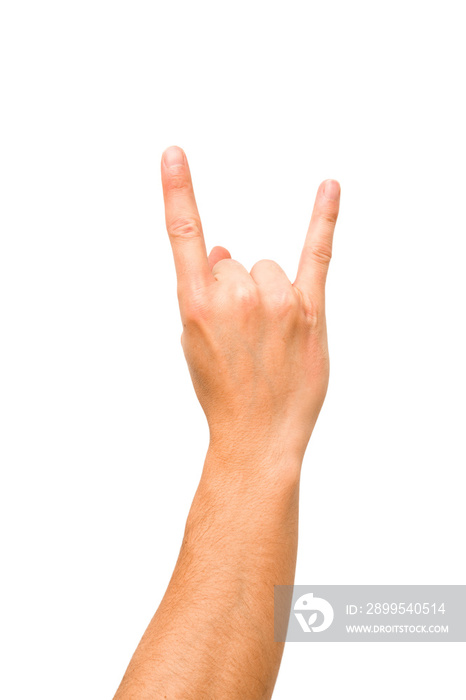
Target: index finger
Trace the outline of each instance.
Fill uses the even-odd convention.
[[[326,180],[319,186],[311,219],[301,255],[296,279],[294,283],[301,291],[313,297],[322,298],[325,292],[325,282],[330,261],[332,254],[333,236],[339,210],[340,186],[336,180]]]
[[[199,288],[209,283],[213,278],[208,262],[207,253],[199,214],[194,194],[188,162],[183,150],[176,146],[172,146],[164,151],[161,164],[162,183],[164,200],[166,225],[173,253],[178,283],[180,288]]]

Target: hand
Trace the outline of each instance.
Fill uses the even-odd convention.
[[[164,152],[161,165],[167,229],[173,252],[177,276],[178,297],[183,328],[181,340],[195,390],[208,421],[211,445],[228,446],[234,441],[235,449],[291,451],[302,458],[325,397],[328,382],[329,368],[325,314],[325,282],[332,251],[332,241],[339,208],[340,185],[330,179],[320,184],[294,283],[290,282],[282,268],[272,260],[260,260],[249,272],[222,247],[214,247],[208,257],[186,157],[182,149],[171,147]]]

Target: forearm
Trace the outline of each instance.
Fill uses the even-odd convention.
[[[201,480],[188,517],[180,554],[166,594],[131,661],[116,698],[213,698],[269,698],[272,693],[283,649],[282,645],[273,641],[274,585],[293,583],[296,560],[300,458],[278,449],[261,450],[229,449],[224,445],[221,451],[211,446],[208,451]]]

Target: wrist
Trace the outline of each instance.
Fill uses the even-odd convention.
[[[299,485],[304,450],[297,449],[286,442],[275,437],[274,439],[262,437],[253,440],[245,439],[243,435],[236,432],[227,436],[211,435],[202,475],[202,481],[208,480],[218,484],[222,488],[228,489],[245,488],[252,494],[257,487],[262,492],[266,491],[271,492],[292,488]]]
[[[215,455],[218,460],[226,464],[237,465],[240,469],[242,464],[260,466],[264,464],[269,468],[271,463],[287,471],[293,465],[300,470],[307,446],[318,416],[305,416],[285,411],[279,416],[269,415],[265,409],[260,418],[244,417],[239,420],[216,414],[213,421],[209,415],[208,420],[210,437],[209,452]]]

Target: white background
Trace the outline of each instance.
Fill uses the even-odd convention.
[[[293,280],[317,185],[329,176],[342,182],[341,210],[328,285],[328,320],[332,370],[329,394],[304,461],[297,583],[465,584],[464,443],[465,348],[464,331],[465,176],[464,33],[461,2],[234,2],[27,2],[3,0],[0,12],[1,130],[0,350],[2,591],[0,696],[6,698],[111,699],[138,641],[162,597],[176,559],[188,508],[200,474],[208,437],[204,415],[195,398],[182,352],[173,262],[164,224],[159,168],[162,151],[174,142],[184,148],[189,158],[208,248],[222,244],[249,269],[260,258],[276,259]],[[294,644],[287,646],[274,699],[465,698],[464,644]]]

